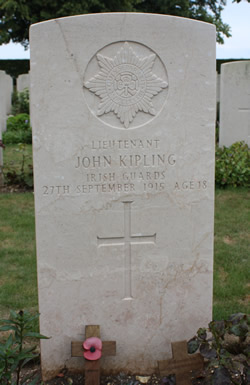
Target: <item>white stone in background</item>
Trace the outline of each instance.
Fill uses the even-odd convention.
[[[18,76],[17,81],[17,91],[20,92],[24,91],[26,89],[30,89],[30,74],[28,73],[26,74],[22,74]]]
[[[3,164],[3,149],[0,145],[0,185],[1,187],[4,183],[4,179],[2,170]],[[2,132],[0,129],[0,142],[2,139]]]
[[[13,80],[11,76],[7,74],[5,79],[6,83],[6,111],[8,115],[11,114],[12,102],[13,84]]]
[[[7,94],[6,89],[7,84],[6,77],[8,76],[4,71],[0,71],[0,131],[4,131],[6,130],[6,126],[7,108]]]
[[[219,120],[219,114],[220,98],[220,74],[216,73],[216,125],[218,124]]]
[[[223,64],[221,67],[221,85],[220,108],[220,129],[219,142],[220,146],[224,146],[228,147],[238,141],[245,141],[250,147],[250,61],[240,61],[238,62],[234,62]]]
[[[220,74],[217,73],[216,76],[216,102],[219,103],[220,103]]]
[[[11,113],[12,94],[13,90],[13,81],[11,76],[7,75],[4,71],[0,71],[0,127],[1,131],[5,131],[6,129],[6,125],[7,115]]]
[[[65,366],[71,370],[82,370],[83,359],[71,358],[71,341],[83,338],[85,324],[100,324],[103,340],[117,340],[117,355],[101,361],[105,371],[131,371],[137,374],[150,374],[156,370],[156,361],[171,354],[170,342],[191,338],[199,327],[207,325],[212,317],[213,235],[214,179],[214,131],[216,95],[215,50],[215,29],[213,25],[177,17],[143,14],[121,14],[83,15],[44,22],[31,27],[31,105],[34,151],[36,225],[40,321],[41,332],[52,338],[41,343],[41,359],[44,380],[51,377]]]
[[[4,71],[0,71],[0,140],[2,140],[2,132],[5,130],[6,126],[6,86],[5,88],[6,83],[5,78],[6,80],[6,74]],[[3,150],[1,146],[0,149],[0,185],[4,184],[3,183],[3,176],[2,172],[3,160]]]

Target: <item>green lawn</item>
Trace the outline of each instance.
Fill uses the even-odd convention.
[[[250,287],[249,278],[250,265],[249,250],[250,236],[249,232],[250,214],[250,193],[245,189],[232,189],[228,190],[216,190],[215,220],[215,253],[214,276],[214,319],[224,318],[235,312],[250,312],[249,291]],[[0,318],[7,315],[10,309],[18,310],[24,308],[31,310],[37,310],[36,258],[35,253],[34,214],[34,208],[33,193],[24,193],[22,194],[0,194],[0,287]]]
[[[34,206],[33,193],[26,193],[24,194],[0,194],[0,284],[1,288],[0,293],[0,317],[8,315],[10,309],[18,310],[24,308],[33,309],[37,309],[37,297],[35,243],[34,222]]]
[[[231,314],[237,312],[250,312],[250,215],[250,192],[245,189],[232,189],[228,190],[217,190],[215,204],[215,229],[214,274],[214,319],[220,319],[224,318]]]

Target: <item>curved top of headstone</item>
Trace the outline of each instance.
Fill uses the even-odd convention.
[[[248,65],[250,64],[250,60],[241,60],[237,61],[234,61],[221,64],[221,67],[225,67],[224,68],[226,67],[237,66],[243,66]]]
[[[33,27],[44,25],[53,22],[57,21],[70,22],[71,20],[75,22],[77,19],[84,18],[89,18],[89,19],[93,18],[97,20],[97,18],[101,18],[101,19],[109,17],[110,18],[127,17],[125,16],[136,18],[146,18],[144,17],[151,18],[167,18],[170,20],[176,20],[180,22],[189,23],[193,23],[205,25],[208,25],[214,29],[216,29],[215,25],[207,22],[196,20],[184,17],[154,13],[127,12],[107,12],[105,13],[98,13],[82,14],[76,15],[57,18],[52,19],[32,24],[30,28],[35,28]]]
[[[47,58],[57,61],[61,51],[66,53],[61,58],[62,62],[66,60],[73,65],[79,76],[86,104],[93,116],[103,123],[111,127],[122,129],[129,129],[143,126],[157,118],[166,105],[171,85],[169,81],[169,69],[171,65],[170,57],[176,52],[182,50],[179,59],[190,60],[190,56],[194,57],[192,40],[196,46],[197,54],[200,55],[202,51],[202,46],[207,46],[207,42],[214,37],[215,29],[214,25],[189,19],[166,15],[137,13],[104,13],[73,16],[50,20],[31,26],[30,46],[42,34],[48,53]],[[186,40],[185,51],[181,48],[180,41],[182,37]],[[37,59],[31,61],[31,65],[38,60],[39,50],[32,49],[31,54],[34,58],[34,51],[38,54]],[[158,36],[164,36],[164,39],[156,39],[150,31],[157,31]],[[96,29],[104,31],[96,38]],[[58,71],[63,74],[68,71],[65,68]],[[209,53],[213,56],[214,52]]]

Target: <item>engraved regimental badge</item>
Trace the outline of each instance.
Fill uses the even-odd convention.
[[[162,99],[157,99],[155,108],[154,102],[154,98],[160,93],[168,88],[168,84],[166,70],[158,56],[148,48],[139,44],[126,42],[118,44],[116,42],[113,55],[106,55],[101,53],[97,53],[95,59],[97,62],[99,70],[91,76],[87,75],[83,86],[96,96],[95,107],[89,105],[92,112],[110,125],[117,126],[117,118],[120,122],[119,128],[129,128],[136,117],[138,119],[133,126],[137,126],[145,123],[158,113],[166,98],[166,94]],[[115,116],[116,122],[113,121]],[[140,113],[140,117],[136,116]]]

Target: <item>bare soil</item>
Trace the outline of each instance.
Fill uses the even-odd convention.
[[[176,385],[175,376],[161,377],[156,374],[149,376],[131,375],[127,375],[124,373],[120,373],[117,375],[101,376],[100,385]],[[44,385],[84,385],[85,381],[84,374],[73,374],[67,371],[67,369],[62,370],[56,377],[48,381],[43,382],[42,380],[40,366],[39,364],[33,364],[24,368],[21,375],[21,380],[28,376],[29,380],[25,381],[25,385],[30,383],[32,379],[37,378],[37,384]],[[205,371],[203,372],[194,372],[192,376],[192,384],[197,385],[206,384],[206,375]]]
[[[31,189],[29,189],[25,187],[17,185],[0,185],[0,194],[11,193],[21,193],[34,191]]]
[[[67,369],[62,370],[56,377],[48,381],[42,382],[41,372],[40,365],[36,364],[35,365],[31,365],[24,368],[21,375],[21,380],[27,377],[31,379],[27,380],[27,384],[37,377],[38,381],[38,384],[49,385],[84,385],[85,381],[84,374],[73,374],[68,372]],[[101,385],[141,385],[139,384],[146,385],[142,382],[141,382],[136,379],[137,376],[126,375],[122,373],[115,376],[114,375],[106,376],[101,376]],[[151,375],[146,384],[149,385],[159,385],[163,384],[160,377],[156,375]],[[147,380],[146,375],[145,377],[141,376],[141,380]],[[26,380],[24,384],[26,385]]]

